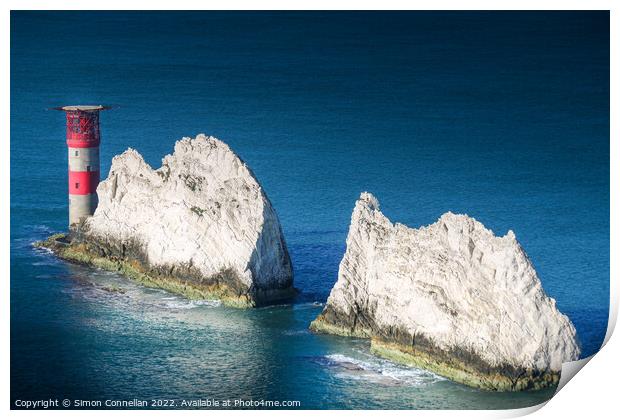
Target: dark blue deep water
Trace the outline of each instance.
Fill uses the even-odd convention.
[[[186,398],[300,400],[303,408],[501,408],[534,405],[554,392],[490,393],[467,388],[419,370],[405,368],[371,356],[366,341],[314,335],[306,330],[335,282],[353,205],[361,190],[375,193],[389,219],[414,226],[432,223],[447,210],[471,214],[499,235],[512,228],[536,267],[545,289],[576,325],[585,356],[596,353],[606,332],[609,296],[609,16],[607,12],[505,13],[60,13],[12,12],[11,24],[11,400],[40,398],[81,399]],[[244,311],[216,307],[208,302],[191,302],[163,292],[138,286],[114,274],[68,264],[31,247],[32,242],[64,229],[67,223],[67,169],[63,114],[45,109],[59,104],[116,104],[119,108],[102,114],[102,174],[106,177],[112,157],[133,146],[156,168],[180,137],[206,133],[226,141],[254,170],[279,214],[294,263],[296,286],[303,291],[295,304]],[[110,284],[124,288],[125,294],[104,291]]]

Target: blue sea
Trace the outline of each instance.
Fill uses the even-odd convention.
[[[446,210],[471,215],[502,236],[511,228],[532,260],[546,291],[576,326],[585,357],[598,351],[606,332],[609,302],[609,12],[253,12],[12,12],[11,17],[11,256],[11,401],[48,398],[93,400],[172,399],[299,401],[302,408],[369,409],[512,408],[534,405],[549,398],[554,392],[489,393],[459,385],[425,371],[394,364],[371,355],[368,341],[313,334],[306,328],[321,309],[335,281],[355,200],[363,190],[375,194],[389,219],[414,227],[431,224]],[[113,156],[132,146],[155,168],[179,138],[204,133],[223,139],[250,165],[278,212],[292,258],[299,297],[292,304],[249,310],[228,309],[207,301],[195,302],[158,290],[139,286],[115,274],[67,263],[32,247],[31,243],[67,228],[67,159],[63,114],[47,108],[71,104],[111,104],[117,107],[101,114],[101,176],[106,177]],[[125,293],[106,291],[116,285]]]

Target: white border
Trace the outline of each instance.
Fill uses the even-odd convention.
[[[3,321],[0,328],[4,339],[1,351],[3,379],[1,383],[3,409],[9,411],[10,367],[9,362],[10,351],[9,330],[10,309],[9,300],[10,291],[9,216],[10,120],[10,10],[40,9],[129,10],[140,9],[163,10],[199,10],[203,9],[224,10],[255,9],[329,10],[350,9],[487,10],[611,10],[611,74],[619,74],[620,68],[618,64],[619,8],[614,1],[590,0],[572,0],[560,1],[542,0],[502,1],[478,0],[466,2],[457,0],[441,1],[402,1],[386,0],[379,2],[343,0],[286,1],[278,0],[267,0],[260,3],[240,0],[219,1],[177,0],[173,3],[160,0],[145,2],[129,0],[108,0],[104,2],[85,2],[81,0],[49,1],[9,1],[2,2],[5,7],[2,17],[1,45],[2,53],[1,111],[2,131],[0,172],[1,176],[0,229],[3,239],[0,245]],[[617,358],[620,354],[620,343],[617,338],[610,338],[616,323],[618,310],[618,265],[614,258],[618,250],[618,224],[610,217],[611,299],[610,320],[604,348],[578,375],[579,379],[572,381],[547,403],[544,409],[537,411],[541,406],[517,410],[489,411],[305,411],[298,412],[278,411],[221,412],[187,411],[124,411],[116,414],[134,418],[163,418],[171,415],[196,418],[230,416],[249,416],[266,419],[296,417],[308,418],[318,416],[361,419],[366,418],[415,416],[419,418],[499,418],[519,416],[535,411],[533,418],[547,418],[551,413],[554,417],[607,418],[611,412],[617,413],[618,399],[616,380],[620,375],[620,365]],[[610,215],[618,214],[618,192],[620,145],[618,98],[618,84],[611,78],[611,130],[610,134],[611,194]],[[17,418],[30,418],[42,416],[61,419],[85,417],[83,411],[10,411],[9,416]],[[91,410],[87,415],[94,418],[107,418],[111,413]]]

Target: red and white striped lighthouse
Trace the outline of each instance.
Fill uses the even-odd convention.
[[[99,151],[100,139],[99,112],[109,108],[101,105],[93,106],[65,106],[57,109],[66,112],[66,139],[68,148],[69,192],[69,226],[73,228],[87,217],[93,215],[98,203],[96,191],[100,178],[100,164]]]

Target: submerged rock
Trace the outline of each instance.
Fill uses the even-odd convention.
[[[537,389],[558,383],[562,363],[578,359],[580,352],[575,330],[570,320],[557,310],[555,300],[546,295],[530,261],[510,230],[504,237],[497,237],[479,222],[469,216],[446,213],[434,224],[416,229],[392,223],[380,212],[378,200],[369,193],[362,193],[353,211],[345,255],[340,263],[338,279],[330,294],[324,310],[311,325],[312,331],[371,338],[371,349],[377,354],[396,361],[424,368],[463,384],[493,390]]]
[[[291,262],[276,213],[261,186],[247,165],[223,142],[215,138],[198,135],[195,139],[184,138],[175,144],[174,154],[163,157],[161,169],[153,170],[136,150],[129,149],[113,159],[108,178],[99,184],[97,191],[99,204],[93,216],[88,218],[68,240],[51,239],[42,245],[50,247],[61,257],[120,271],[147,285],[159,287],[197,299],[221,299],[224,304],[242,307],[253,306],[288,298],[294,293]]]

